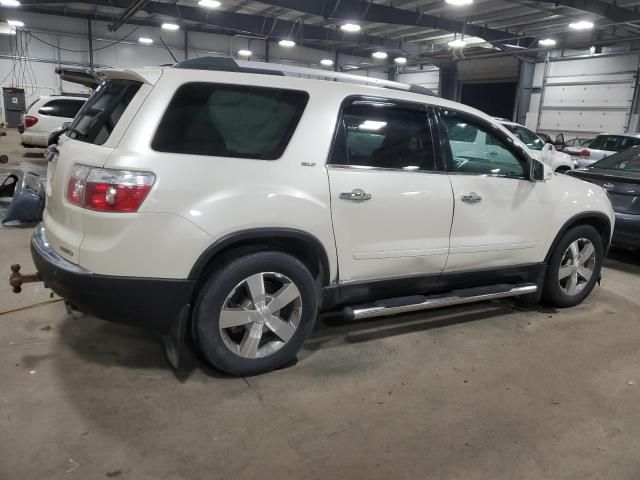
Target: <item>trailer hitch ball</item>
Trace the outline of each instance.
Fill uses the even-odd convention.
[[[14,264],[10,267],[12,272],[9,278],[9,282],[11,286],[14,293],[19,293],[23,290],[21,287],[23,283],[30,283],[42,281],[41,280],[39,273],[24,275],[20,273],[21,267],[19,264]]]

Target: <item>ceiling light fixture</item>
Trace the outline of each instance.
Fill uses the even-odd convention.
[[[320,61],[320,63],[322,66],[329,67],[334,65],[334,61],[330,59],[325,58]]]
[[[543,47],[552,47],[556,45],[557,44],[556,40],[549,38],[544,38],[546,39],[539,40],[538,44]]]
[[[381,51],[377,51],[372,54],[372,57],[379,60],[383,60],[387,58],[388,56],[389,55],[385,52]]]
[[[463,48],[466,46],[466,42],[464,40],[460,39],[455,39],[449,42],[448,41],[448,46],[455,49],[456,48]]]
[[[352,33],[356,33],[361,31],[361,26],[357,24],[353,23],[348,23],[341,25],[340,29],[345,32]]]
[[[283,47],[290,48],[295,46],[297,44],[292,40],[288,39],[284,39],[279,41],[279,45]]]
[[[146,44],[152,44],[153,42],[154,41],[150,38],[145,37],[141,37],[138,39],[139,43]]]
[[[16,0],[0,0],[0,6],[11,7],[18,7],[21,5],[20,1]]]
[[[451,5],[458,6],[464,6],[469,5],[473,3],[473,0],[445,0],[446,3]]]
[[[407,58],[405,57],[396,57],[394,60],[395,63],[399,65],[405,65],[407,62]]]
[[[7,20],[7,22],[10,26],[17,27],[24,27],[25,24],[21,21],[17,20]]]
[[[239,56],[248,57],[252,56],[253,52],[250,50],[244,49],[242,49],[238,51],[238,54]]]
[[[221,6],[221,2],[216,0],[200,0],[197,5],[207,8],[218,8]]]
[[[569,24],[569,28],[576,30],[588,30],[593,28],[594,27],[594,23],[590,21],[582,20],[584,21],[573,22]]]
[[[163,29],[173,31],[179,30],[179,25],[171,23],[163,23],[161,27]]]

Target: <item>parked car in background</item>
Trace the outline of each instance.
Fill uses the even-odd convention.
[[[44,96],[35,101],[28,107],[26,112],[18,129],[21,135],[21,141],[23,146],[28,148],[33,147],[47,147],[49,136],[66,122],[71,122],[78,112],[86,102],[87,96],[55,95],[50,96]]]
[[[615,212],[616,218],[612,243],[621,246],[630,247],[640,247],[640,146],[634,146],[620,153],[615,154],[603,159],[584,169],[574,170],[571,175],[598,185],[608,191]]]
[[[550,142],[546,141],[537,134],[522,125],[502,119],[497,120],[506,128],[520,139],[528,148],[533,157],[549,165],[554,172],[560,173],[564,173],[574,168],[574,163],[569,155],[556,150],[555,146]]]
[[[640,133],[623,133],[621,134],[601,134],[595,137],[588,145],[580,147],[568,147],[564,150],[571,155],[577,157],[573,160],[576,168],[580,168],[589,166],[602,159],[636,145],[640,145]]]
[[[539,132],[536,132],[536,134],[545,144],[547,143],[552,144],[554,143],[550,136],[547,134]]]
[[[564,142],[564,148],[573,147],[579,147],[586,146],[591,142],[593,141],[593,138],[576,138],[568,140],[565,144]]]
[[[172,359],[183,336],[190,334],[208,361],[221,370],[236,375],[252,375],[277,368],[293,360],[312,330],[319,311],[343,306],[346,319],[363,319],[512,296],[557,307],[572,307],[582,302],[596,285],[613,226],[614,214],[605,190],[563,175],[556,175],[515,135],[479,110],[440,98],[417,86],[295,67],[293,75],[332,76],[340,82],[286,76],[288,66],[202,57],[162,68],[101,70],[104,81],[49,153],[44,222],[36,229],[30,248],[41,281],[66,300],[68,307],[113,321],[151,327],[164,333],[168,359]],[[19,265],[13,266],[12,287],[20,289]]]

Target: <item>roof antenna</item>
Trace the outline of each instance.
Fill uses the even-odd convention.
[[[175,63],[179,63],[177,59],[171,51],[161,36],[159,36],[159,38],[162,44],[171,56]]]

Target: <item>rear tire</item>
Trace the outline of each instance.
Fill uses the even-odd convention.
[[[548,265],[543,292],[543,302],[548,305],[563,308],[570,307],[580,304],[591,292],[599,279],[603,260],[604,252],[602,239],[598,231],[590,225],[581,225],[571,229],[565,233],[552,255]]]
[[[318,314],[318,293],[315,280],[304,264],[296,258],[280,252],[266,251],[246,255],[230,262],[215,272],[202,289],[195,304],[193,320],[199,346],[207,359],[215,368],[232,375],[249,376],[274,370],[293,360],[312,330]]]
[[[571,168],[566,166],[560,166],[562,167],[558,167],[555,171],[555,173],[562,174],[566,174],[569,170],[570,172]]]

